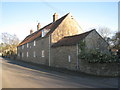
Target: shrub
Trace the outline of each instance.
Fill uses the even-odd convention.
[[[90,63],[120,63],[120,60],[117,56],[110,54],[103,53],[99,51],[95,50],[88,52],[81,52],[79,55],[79,59],[83,59],[88,61]]]

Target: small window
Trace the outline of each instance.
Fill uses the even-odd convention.
[[[36,46],[36,41],[34,41],[34,46]]]
[[[18,54],[18,58],[20,56],[19,52]]]
[[[24,57],[24,53],[22,53],[22,57]]]
[[[45,33],[43,29],[42,31],[42,37],[46,36],[45,35]]]
[[[33,57],[36,57],[36,52],[34,50],[33,55]]]
[[[71,62],[71,57],[72,56],[68,55],[68,62]]]
[[[42,57],[46,57],[44,55],[44,50],[42,50]]]
[[[29,47],[29,43],[27,43],[27,49]]]
[[[22,45],[22,49],[24,49],[24,45]]]
[[[28,56],[28,51],[27,53],[27,58]]]

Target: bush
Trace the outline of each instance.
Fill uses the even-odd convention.
[[[83,59],[88,61],[90,63],[120,63],[120,59],[116,56],[111,54],[108,54],[97,51],[93,50],[95,51],[85,52],[83,54],[83,52],[79,54],[79,59]]]

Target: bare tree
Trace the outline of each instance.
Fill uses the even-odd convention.
[[[112,40],[114,44],[114,46],[115,48],[120,49],[120,31],[116,32],[115,36],[113,36]]]
[[[4,54],[9,52],[9,54],[16,54],[17,50],[17,45],[19,44],[19,40],[17,36],[15,34],[13,35],[10,34],[5,32],[6,33],[2,33],[1,35],[2,43],[0,45],[1,49],[0,47],[2,53],[4,53]]]
[[[109,28],[105,27],[99,27],[98,31],[99,33],[103,38],[107,40],[109,36],[111,33]]]
[[[17,45],[19,43],[19,39],[18,38],[15,34],[13,35],[12,35],[8,33],[2,33],[2,40],[4,44],[15,45]]]

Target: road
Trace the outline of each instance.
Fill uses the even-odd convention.
[[[44,68],[40,68],[40,67],[34,65],[34,66],[24,62],[19,61],[11,60],[0,58],[0,60],[2,64],[2,88],[114,88],[118,87],[118,79],[116,78],[100,77],[92,76],[84,74],[78,75],[72,75],[65,73],[58,72],[53,70],[50,71],[50,70]]]

